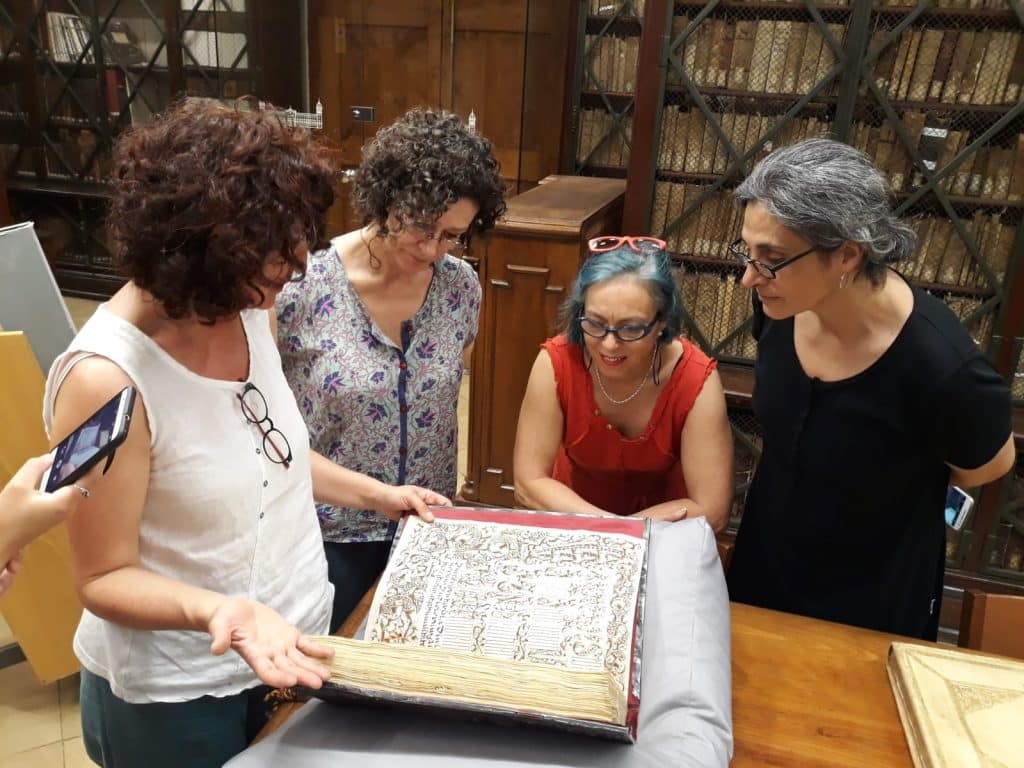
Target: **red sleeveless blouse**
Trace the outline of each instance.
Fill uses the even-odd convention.
[[[592,379],[584,364],[582,351],[563,336],[547,339],[542,345],[552,360],[558,397],[564,417],[563,439],[553,470],[553,479],[563,483],[589,502],[607,511],[620,515],[628,515],[658,503],[688,496],[680,462],[680,437],[686,419],[704,383],[716,365],[716,361],[682,337],[683,354],[659,395],[646,428],[637,438],[627,439],[602,415],[593,394]]]

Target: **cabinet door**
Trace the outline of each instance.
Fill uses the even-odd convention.
[[[376,132],[414,106],[439,106],[441,102],[441,55],[444,17],[442,0],[390,0],[384,3],[365,0],[313,0],[310,4],[310,99],[321,99],[324,106],[324,133],[340,147],[339,165],[345,169],[354,169],[360,162],[362,147]],[[361,223],[352,210],[348,188],[343,186],[338,200],[328,214],[329,235],[356,229]],[[372,107],[372,118],[367,111],[356,112],[355,107]]]
[[[556,333],[556,319],[558,308],[572,286],[580,261],[581,246],[578,240],[555,242],[535,237],[522,237],[501,233],[493,236],[481,261],[484,286],[484,303],[473,365],[469,483],[463,494],[474,501],[505,506],[515,506],[512,472],[512,455],[520,407],[531,368],[542,341]]]

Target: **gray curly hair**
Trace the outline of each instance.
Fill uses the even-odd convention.
[[[865,258],[860,270],[876,288],[884,284],[888,265],[913,254],[918,240],[913,230],[894,215],[890,203],[890,187],[887,179],[866,154],[846,144],[831,139],[813,138],[771,152],[733,192],[741,207],[756,201],[781,223],[824,251],[834,250],[848,240],[862,246]]]

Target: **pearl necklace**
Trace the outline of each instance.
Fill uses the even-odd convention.
[[[631,401],[639,395],[646,383],[653,370],[657,350],[656,346],[654,355],[652,354],[651,364],[635,391],[624,399],[618,400],[611,397],[607,391],[603,383],[599,368],[595,367],[594,370],[600,390],[608,401],[615,405],[622,405]]]

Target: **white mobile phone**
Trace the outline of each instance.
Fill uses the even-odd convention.
[[[951,528],[957,531],[962,529],[974,504],[974,499],[959,487],[955,486],[948,486],[945,509],[945,522]]]
[[[135,398],[135,388],[130,386],[117,394],[67,437],[54,450],[54,462],[44,475],[41,488],[49,492],[77,481],[99,462],[106,458],[105,473],[113,459],[116,450],[127,436]]]

